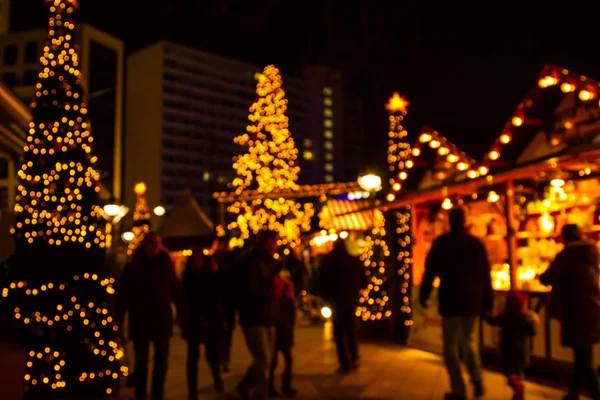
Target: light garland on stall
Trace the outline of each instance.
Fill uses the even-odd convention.
[[[55,0],[50,2],[49,38],[40,61],[43,68],[39,75],[36,94],[31,106],[36,122],[31,122],[25,150],[24,162],[18,174],[20,181],[17,191],[15,210],[17,220],[15,232],[18,240],[31,244],[39,240],[54,246],[71,243],[84,243],[87,248],[94,246],[105,247],[105,237],[98,220],[102,208],[97,205],[87,205],[83,198],[97,197],[100,176],[95,167],[98,158],[92,154],[93,140],[86,118],[87,108],[83,100],[82,77],[78,68],[79,58],[71,42],[75,25],[70,21],[76,2],[72,0]],[[56,84],[63,97],[59,103],[56,99],[57,89],[47,90],[44,85]],[[52,113],[61,110],[61,118],[56,118]]]
[[[132,232],[134,235],[133,239],[129,242],[127,252],[130,256],[143,240],[145,236],[150,230],[150,223],[151,215],[145,195],[147,187],[144,182],[139,182],[134,187],[134,191],[136,194],[136,203],[133,215],[133,221]]]
[[[374,226],[370,234],[365,238],[366,242],[365,246],[361,250],[360,259],[366,268],[367,286],[361,290],[359,301],[359,305],[356,311],[356,316],[361,317],[363,321],[368,321],[383,320],[388,318],[393,314],[390,309],[388,293],[386,289],[388,279],[386,275],[390,253],[385,237],[386,233],[385,228],[385,219],[382,212],[377,209],[374,212]]]
[[[239,230],[242,239],[247,239],[252,234],[256,234],[265,229],[273,230],[279,233],[281,245],[296,244],[299,240],[301,232],[310,230],[310,219],[315,214],[311,204],[302,205],[293,200],[283,197],[269,198],[268,194],[277,191],[296,191],[299,187],[297,182],[300,169],[297,159],[298,151],[288,128],[287,105],[279,69],[270,64],[258,78],[256,93],[260,97],[250,108],[249,120],[253,123],[247,126],[246,133],[233,139],[235,143],[249,148],[248,152],[234,158],[233,167],[238,175],[232,182],[235,194],[240,197],[248,188],[264,195],[251,200],[236,200],[228,208],[229,212],[237,215],[237,220],[228,226],[228,230]]]

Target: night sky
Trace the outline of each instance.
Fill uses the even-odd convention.
[[[159,39],[168,39],[259,65],[274,63],[289,74],[309,64],[323,64],[340,69],[348,86],[365,100],[369,135],[376,133],[378,138],[370,152],[371,163],[383,162],[386,149],[387,120],[383,105],[393,90],[401,91],[412,102],[406,122],[410,133],[416,137],[424,123],[432,127],[478,159],[497,135],[517,105],[536,82],[536,78],[545,64],[552,63],[600,80],[600,48],[596,19],[600,7],[565,2],[559,7],[540,1],[506,1],[478,2],[479,6],[457,7],[458,2],[431,2],[411,0],[346,1],[320,0],[299,1],[291,0],[172,0],[155,7],[156,1],[126,0],[127,8],[117,11],[106,5],[118,3],[93,0],[80,0],[82,10],[80,18],[125,40],[128,52],[134,51]],[[45,26],[45,6],[42,0],[13,0],[12,24],[15,29]]]

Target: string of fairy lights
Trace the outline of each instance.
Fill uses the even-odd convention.
[[[127,251],[128,255],[132,255],[135,250],[143,240],[145,236],[150,230],[150,225],[151,213],[145,195],[147,188],[145,183],[139,182],[134,187],[134,191],[136,194],[136,204],[134,210],[132,232],[134,236],[130,242],[129,242]]]
[[[408,101],[402,97],[398,93],[394,93],[385,107],[389,113],[388,154],[387,161],[391,175],[390,182],[391,190],[387,196],[387,201],[393,201],[402,187],[402,182],[408,178],[408,170],[412,168],[414,164],[412,158],[414,152],[407,140],[407,133],[402,124],[407,112]],[[411,253],[411,234],[410,229],[411,210],[409,206],[395,212],[396,222],[396,237],[398,241],[397,272],[400,278],[400,290],[401,302],[400,311],[405,317],[403,323],[407,326],[412,326],[409,288],[410,284],[410,273],[413,260]]]
[[[246,191],[252,189],[266,195],[275,191],[296,191],[299,187],[297,182],[300,169],[297,159],[298,151],[288,128],[287,101],[279,69],[269,64],[258,77],[256,93],[260,98],[250,107],[248,119],[252,123],[246,127],[246,133],[234,138],[235,143],[248,148],[248,152],[234,158],[233,166],[237,175],[232,184],[235,194],[239,196]],[[227,209],[238,217],[227,227],[231,231],[239,230],[242,241],[264,229],[278,231],[281,240],[280,244],[294,246],[298,243],[301,232],[310,230],[310,220],[315,213],[311,204],[302,205],[292,199],[263,197],[249,200],[244,199],[234,201]]]
[[[22,280],[10,283],[1,290],[4,307],[12,307],[14,318],[24,325],[40,329],[41,338],[30,345],[24,382],[26,390],[38,389],[31,395],[41,398],[50,397],[45,389],[62,389],[75,386],[77,374],[79,382],[110,395],[121,376],[128,375],[127,367],[122,365],[123,349],[113,340],[108,339],[118,328],[108,314],[106,295],[113,295],[112,279],[102,279],[96,274],[84,273],[65,278],[65,274],[75,265],[68,257],[80,257],[83,264],[87,255],[96,258],[100,255],[93,250],[105,248],[105,237],[100,220],[102,209],[97,205],[100,175],[95,166],[98,160],[93,153],[94,142],[87,119],[87,108],[84,101],[83,78],[79,69],[79,58],[72,41],[75,27],[73,14],[78,6],[77,0],[48,0],[50,15],[47,41],[40,59],[41,67],[34,100],[30,103],[33,117],[24,149],[24,161],[18,173],[20,183],[17,190],[15,212],[17,220],[13,231],[17,244],[17,254],[34,253],[34,258],[49,269],[46,276],[55,272],[50,268],[65,264],[65,271],[56,270],[56,280],[62,283],[49,282],[37,284],[44,279],[33,274],[29,282]],[[53,258],[44,259],[48,252]],[[98,362],[86,362],[98,358]],[[87,347],[89,354],[82,350]]]

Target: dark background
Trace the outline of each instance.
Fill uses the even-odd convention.
[[[226,0],[114,1],[80,0],[80,19],[123,39],[129,53],[160,39],[168,39],[259,65],[274,63],[288,74],[308,64],[324,64],[340,69],[349,87],[365,100],[367,131],[371,138],[368,152],[371,164],[385,161],[387,121],[383,106],[393,90],[401,91],[412,102],[406,124],[410,133],[416,137],[423,124],[428,124],[477,159],[484,153],[519,102],[536,82],[536,78],[545,64],[552,63],[600,80],[600,49],[596,17],[600,8],[595,2],[489,1],[456,7],[457,2],[409,0],[405,1],[383,0],[372,1],[294,0]],[[46,7],[42,0],[15,0],[12,6],[12,28],[19,29],[46,26]]]

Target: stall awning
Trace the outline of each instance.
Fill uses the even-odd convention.
[[[332,200],[334,199],[328,201],[326,207],[328,207],[329,215],[329,221],[332,227],[338,231],[365,231],[370,229],[373,223],[373,210],[363,211],[370,206],[371,202],[367,200],[358,200],[354,201],[344,200]]]
[[[197,203],[190,190],[186,190],[182,196],[164,219],[159,230],[163,243],[169,250],[174,251],[189,249],[196,247],[205,247],[209,246],[214,238],[214,225]]]

